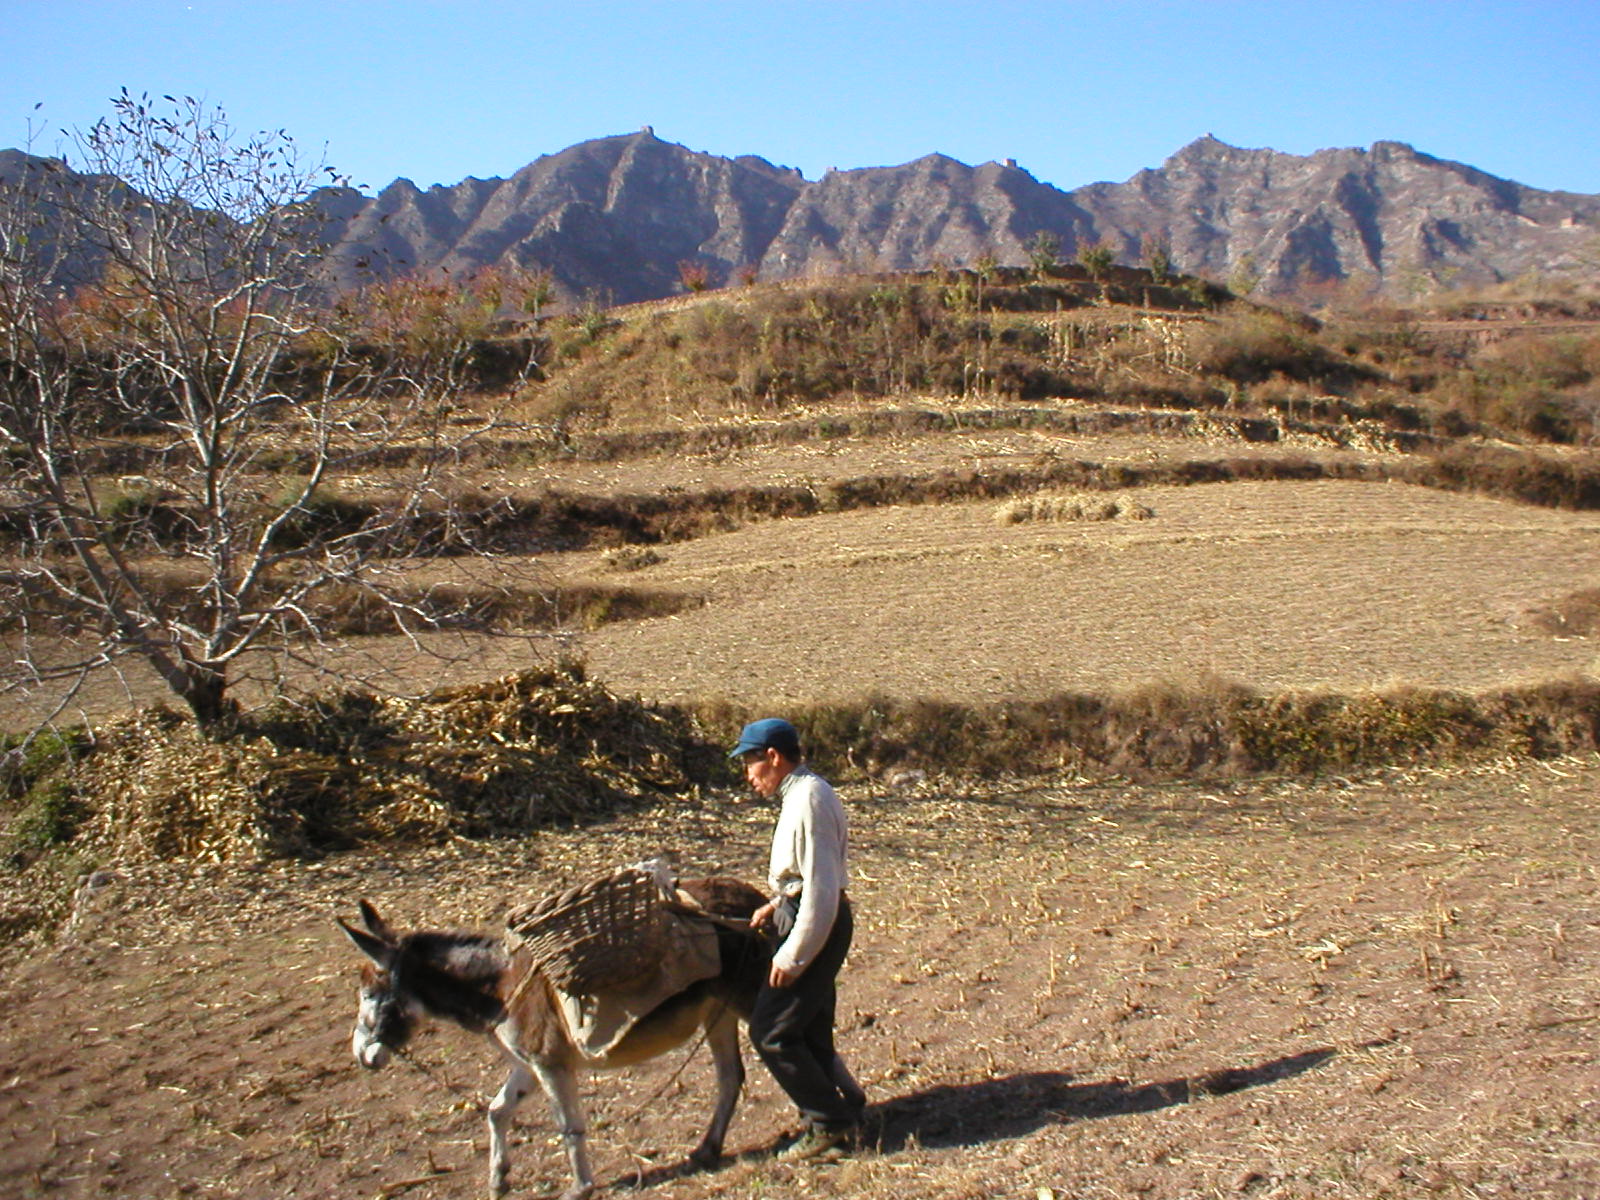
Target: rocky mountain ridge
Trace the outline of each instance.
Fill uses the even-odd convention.
[[[683,267],[689,263],[712,287],[744,278],[779,279],[858,271],[968,266],[987,256],[1002,264],[1026,264],[1029,244],[1041,231],[1057,239],[1063,259],[1085,244],[1104,243],[1121,263],[1142,264],[1154,247],[1165,247],[1175,268],[1271,297],[1344,286],[1404,299],[1451,287],[1491,284],[1536,273],[1555,280],[1600,283],[1600,196],[1535,189],[1392,142],[1298,155],[1235,147],[1207,135],[1123,183],[1100,182],[1063,192],[1010,161],[970,166],[936,153],[899,166],[830,171],[815,182],[757,157],[720,158],[665,141],[648,128],[632,134],[594,139],[538,159],[506,179],[476,179],[422,189],[401,178],[371,197],[350,189],[326,189],[316,196],[328,216],[329,271],[341,285],[406,273],[464,275],[491,265],[549,269],[561,297],[618,303],[659,298],[683,290]]]
[[[1157,244],[1166,247],[1176,268],[1279,295],[1347,280],[1399,297],[1450,286],[1499,282],[1535,271],[1584,280],[1600,279],[1600,197],[1534,189],[1391,142],[1300,156],[1231,146],[1208,135],[1124,183],[1096,183],[1064,192],[1010,162],[972,166],[935,154],[899,166],[830,171],[816,182],[755,157],[719,158],[663,141],[648,130],[590,141],[536,161],[507,180],[474,180],[421,192],[404,180],[359,205],[336,243],[335,257],[346,264],[381,252],[389,267],[458,272],[497,262],[548,267],[567,294],[599,293],[619,302],[660,297],[679,289],[679,264],[697,263],[714,285],[743,276],[775,280],[849,270],[898,270],[970,265],[987,254],[1004,264],[1026,263],[1028,242],[1043,230],[1058,239],[1065,258],[1085,243],[1104,242],[1125,263],[1140,263]]]

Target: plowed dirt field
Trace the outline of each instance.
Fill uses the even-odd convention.
[[[793,1168],[771,1158],[793,1117],[756,1061],[721,1171],[682,1178],[676,1173],[709,1113],[709,1056],[680,1051],[639,1071],[586,1083],[601,1194],[655,1197],[1217,1197],[1590,1197],[1600,1192],[1600,901],[1596,901],[1600,759],[1318,781],[1142,788],[1067,780],[1021,788],[921,781],[902,789],[846,787],[860,928],[841,988],[841,1045],[871,1093],[869,1146],[839,1164]],[[132,870],[85,899],[61,949],[4,979],[0,1064],[0,1194],[10,1197],[466,1197],[483,1195],[486,1140],[478,1107],[500,1075],[485,1045],[449,1027],[424,1034],[416,1047],[426,1075],[402,1063],[367,1074],[350,1057],[357,959],[331,923],[367,895],[400,924],[488,924],[511,900],[666,847],[690,870],[758,877],[771,812],[733,796],[709,796],[702,807],[654,811],[591,830],[397,856],[369,853],[258,868]],[[562,1159],[543,1105],[529,1100],[514,1145],[514,1195],[546,1195],[564,1186]]]

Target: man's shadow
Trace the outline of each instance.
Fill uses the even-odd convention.
[[[887,1100],[869,1110],[867,1141],[872,1148],[887,1152],[900,1149],[913,1142],[924,1147],[970,1146],[1022,1136],[1047,1126],[1156,1111],[1210,1095],[1221,1095],[1276,1082],[1319,1067],[1335,1056],[1335,1049],[1322,1048],[1248,1067],[1225,1069],[1163,1081],[1135,1084],[1122,1080],[1079,1082],[1066,1072],[1048,1071],[1020,1073],[974,1083],[941,1085]]]
[[[1073,1075],[1060,1071],[1025,1072],[971,1083],[940,1085],[888,1099],[868,1107],[862,1149],[891,1153],[913,1143],[927,1148],[969,1146],[1018,1137],[1048,1126],[1148,1112],[1181,1105],[1208,1095],[1222,1095],[1277,1082],[1320,1067],[1338,1054],[1333,1048],[1321,1048],[1243,1068],[1229,1068],[1158,1082],[1135,1084],[1122,1080],[1075,1082]],[[685,1175],[687,1167],[656,1167],[613,1182],[615,1188],[645,1188]],[[747,1150],[723,1161],[722,1166],[770,1159],[780,1143]]]

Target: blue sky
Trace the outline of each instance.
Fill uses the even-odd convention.
[[[59,128],[89,125],[118,90],[185,93],[223,106],[239,127],[283,129],[370,191],[402,175],[422,185],[501,175],[581,140],[653,126],[659,137],[717,155],[756,154],[815,178],[828,169],[901,163],[937,150],[969,163],[1008,158],[1061,188],[1128,177],[1208,132],[1232,144],[1298,153],[1391,139],[1537,187],[1600,193],[1600,2],[1502,2],[1188,2],[881,2],[702,0],[523,3],[302,0],[0,0],[6,69],[0,81],[0,146],[23,145],[31,119],[44,130],[33,149],[53,153]]]

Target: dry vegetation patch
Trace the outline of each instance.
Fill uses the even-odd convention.
[[[569,664],[510,675],[485,683],[438,689],[417,700],[348,690],[260,710],[230,737],[210,740],[169,711],[154,708],[104,725],[72,755],[23,782],[0,808],[5,837],[7,888],[0,910],[0,954],[11,955],[51,930],[72,874],[111,864],[124,866],[169,860],[247,862],[285,855],[313,855],[373,842],[403,844],[591,821],[658,796],[693,793],[717,757],[698,738],[686,715],[619,698]]]
[[[1583,588],[1563,596],[1553,602],[1532,606],[1528,617],[1534,627],[1555,637],[1568,638],[1588,638],[1600,630],[1600,588]]]
[[[995,521],[1000,524],[1017,524],[1032,521],[1100,521],[1117,519],[1134,520],[1147,520],[1154,516],[1154,510],[1137,499],[1127,496],[1094,495],[1079,493],[1050,494],[1046,493],[1005,502],[995,510]]]

